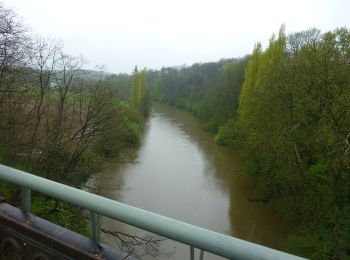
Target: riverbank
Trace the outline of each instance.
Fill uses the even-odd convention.
[[[145,123],[145,119],[136,112],[128,103],[115,99],[110,105],[111,112],[108,116],[109,121],[103,121],[96,134],[92,133],[88,143],[86,142],[87,147],[79,154],[76,166],[67,173],[65,179],[63,176],[64,165],[68,164],[70,157],[67,156],[68,152],[64,154],[57,153],[55,158],[59,161],[53,165],[57,166],[50,174],[51,179],[60,182],[65,183],[78,188],[86,189],[85,184],[88,179],[95,175],[104,168],[104,163],[112,158],[118,157],[125,151],[139,146]],[[64,202],[59,201],[33,192],[32,199],[32,210],[33,214],[65,227],[71,230],[82,234],[88,236],[90,231],[88,222],[82,215],[79,208]],[[0,182],[0,193],[10,202],[14,205],[19,205],[20,200],[17,188],[9,184]],[[7,161],[0,156],[1,162],[8,165],[26,170],[26,158],[23,156],[18,159],[15,165],[11,165],[11,161]],[[27,170],[34,174],[47,177],[45,169],[42,164]],[[47,156],[46,150],[42,149],[40,157],[32,159],[35,165]],[[67,148],[62,145],[56,147],[57,150]]]

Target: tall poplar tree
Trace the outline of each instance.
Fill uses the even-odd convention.
[[[146,69],[144,69],[140,72],[138,71],[137,66],[136,66],[133,72],[132,77],[131,95],[130,96],[132,106],[140,113],[144,116],[148,116],[150,108],[150,97],[148,87],[147,77],[147,73]]]

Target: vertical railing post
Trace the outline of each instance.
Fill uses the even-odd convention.
[[[92,211],[90,211],[90,215],[91,229],[91,239],[95,240],[98,243],[100,243],[101,231],[101,215],[96,213]]]
[[[25,187],[21,187],[21,208],[24,213],[27,214],[31,213],[31,191],[30,189]]]
[[[190,259],[193,260],[194,260],[194,247],[192,246],[190,246]]]
[[[190,259],[193,260],[194,260],[195,256],[194,251],[194,247],[192,246],[190,246]],[[202,249],[200,249],[200,253],[199,260],[203,260],[204,256],[204,250]]]

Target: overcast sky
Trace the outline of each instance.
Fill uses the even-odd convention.
[[[273,32],[277,32],[281,24],[285,23],[287,32],[292,32],[317,27],[323,31],[332,30],[343,25],[350,28],[350,0],[285,0],[214,0],[210,1],[200,0],[142,0],[138,1],[134,0],[61,0],[57,1],[43,0],[5,0],[5,6],[14,8],[25,23],[38,35],[54,38],[63,42],[67,52],[73,55],[83,55],[89,61],[88,68],[104,64],[109,72],[125,72],[130,73],[135,65],[151,69],[184,64],[190,65],[196,62],[216,61],[222,58],[240,57],[251,52],[255,43],[259,41],[266,45]]]

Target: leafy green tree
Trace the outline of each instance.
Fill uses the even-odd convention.
[[[149,115],[150,109],[150,96],[148,88],[147,76],[147,72],[144,68],[140,73],[137,69],[137,67],[135,67],[132,76],[131,94],[130,97],[132,106],[144,116],[146,117]]]
[[[196,63],[189,67],[185,66],[167,68],[163,68],[159,71],[149,71],[149,84],[152,90],[152,96],[153,100],[186,109],[194,114],[201,119],[205,128],[214,132],[217,132],[221,126],[225,124],[235,116],[235,112],[238,106],[238,99],[244,76],[244,72],[248,57],[238,59],[222,60],[217,62],[201,63]],[[233,131],[226,131],[228,135]]]
[[[290,240],[290,250],[314,259],[332,259],[344,256],[350,240],[348,227],[349,221],[349,183],[350,159],[348,145],[350,126],[350,101],[349,32],[345,27],[323,34],[315,29],[286,36],[282,27],[277,38],[272,37],[268,48],[264,52],[258,44],[249,61],[241,93],[236,130],[235,143],[248,168],[257,178],[260,195],[271,201],[297,228],[297,233]]]

